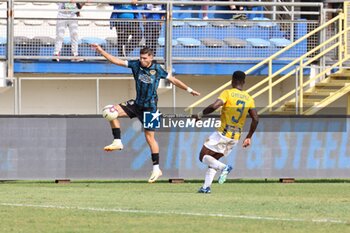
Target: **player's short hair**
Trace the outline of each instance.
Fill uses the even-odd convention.
[[[140,56],[142,54],[146,54],[154,56],[154,52],[151,48],[147,47],[145,47],[141,49],[140,52]]]
[[[235,71],[232,75],[232,80],[243,81],[245,81],[246,75],[244,72],[240,71]]]

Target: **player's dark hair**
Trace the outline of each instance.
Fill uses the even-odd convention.
[[[245,81],[246,75],[244,72],[240,71],[235,71],[232,76],[232,81],[234,80],[242,82],[243,81]]]
[[[140,52],[140,56],[142,54],[146,54],[154,56],[154,52],[151,48],[147,47],[145,47],[141,49]]]

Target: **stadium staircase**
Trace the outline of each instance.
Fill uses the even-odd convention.
[[[251,94],[254,99],[262,99],[267,97],[267,104],[262,108],[258,110],[259,114],[296,115],[311,115],[315,114],[338,99],[350,92],[350,70],[344,69],[348,61],[350,60],[348,42],[350,28],[348,26],[350,4],[346,1],[344,8],[344,13],[342,13],[292,43],[259,63],[255,66],[245,71],[247,75],[253,75],[257,70],[267,68],[268,70],[268,76],[261,81],[249,88],[247,92]],[[338,27],[338,33],[326,39],[319,45],[311,49],[301,56],[275,72],[273,66],[273,62],[294,47],[298,46],[319,33],[332,29]],[[337,59],[332,65],[322,68],[318,74],[308,77],[305,75],[305,71],[313,64],[330,54],[337,54]],[[186,110],[192,113],[194,108],[197,107],[206,100],[231,86],[231,80],[206,96],[186,108]],[[296,83],[294,88],[286,93],[281,94],[279,86],[285,79]],[[276,95],[278,99],[273,99]],[[288,73],[283,75],[284,71]]]
[[[340,98],[350,92],[350,70],[344,69],[343,71],[335,73],[330,75],[324,80],[315,84],[315,86],[305,91],[303,95],[303,107],[302,111],[304,115],[311,115],[316,113]],[[298,114],[299,110],[297,108],[299,104],[293,99],[285,103],[280,107],[274,111],[270,111],[269,114],[287,115],[291,115]]]

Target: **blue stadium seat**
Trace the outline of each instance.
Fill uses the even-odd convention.
[[[269,56],[276,52],[276,51],[271,48],[271,44],[269,41],[259,38],[247,38],[246,40],[254,49],[249,50],[252,52],[251,55],[253,57],[259,57],[264,58]]]
[[[207,26],[209,26],[208,22],[202,21],[197,18],[188,18],[184,19],[189,21],[185,21],[186,23],[184,27],[174,30],[173,34],[174,36],[174,38],[189,37],[194,38],[198,40],[201,38],[208,36],[206,33],[209,27]]]
[[[260,17],[252,19],[255,21],[257,21],[256,23],[255,32],[254,36],[249,36],[252,37],[256,37],[268,40],[271,38],[283,38],[285,33],[281,31],[279,25],[278,25],[267,18],[262,18]]]
[[[277,24],[272,22],[268,22],[268,21],[272,21],[268,18],[262,17],[256,17],[251,20],[260,21],[267,21],[265,22],[257,22],[257,24],[259,27],[266,28],[276,27],[277,25]]]
[[[217,27],[222,28],[231,26],[231,23],[226,20],[222,19],[214,19],[218,21],[212,21],[208,23],[214,27]]]
[[[300,51],[300,48],[302,48],[298,45],[282,53],[279,57],[288,58],[295,58],[301,55],[302,55],[302,51]],[[283,38],[274,38],[270,39],[271,43],[274,45],[277,50],[277,51],[284,48],[292,43],[290,40]]]
[[[173,22],[172,26],[175,27],[181,27],[185,25],[185,22],[184,21],[180,21],[174,18],[173,21]]]
[[[273,38],[269,40],[271,41],[270,42],[276,47],[279,48],[283,48],[287,46],[292,43],[290,40],[283,38]]]
[[[227,36],[225,37],[232,37],[241,39],[252,38],[256,37],[256,35],[259,35],[260,38],[261,34],[258,27],[255,23],[246,21],[242,21],[244,22],[235,22],[234,24],[234,28],[230,30],[233,31]]]
[[[180,22],[184,24],[177,24],[176,22],[177,26],[173,26],[173,38],[184,37],[185,35],[188,36],[188,35],[184,33],[188,32],[192,32],[192,28],[190,28],[190,26],[184,23],[186,22],[182,21]],[[164,31],[161,31],[161,35],[165,35],[165,29],[164,27]],[[179,22],[181,21],[176,21]]]
[[[246,28],[250,28],[256,25],[254,22],[248,21],[234,21],[233,24],[237,27]]]
[[[227,48],[226,49],[225,44],[222,40],[215,38],[202,38],[200,40],[204,46],[205,47],[201,48],[201,55],[202,53],[204,57],[221,57],[225,56]]]
[[[163,37],[159,37],[158,40],[158,44],[159,46],[157,47],[156,56],[161,57],[165,56],[164,55],[164,53],[165,47],[164,49],[165,43],[165,38]],[[174,47],[178,45],[178,41],[176,39],[172,39],[172,46]]]
[[[221,20],[213,21],[209,21],[209,26],[208,26],[203,30],[202,28],[201,30],[200,37],[198,38],[213,37],[214,37],[221,40],[231,34],[234,33],[234,28],[230,22],[226,20],[220,19]],[[196,36],[193,38],[197,38]]]
[[[229,47],[233,48],[237,48],[246,47],[247,45],[247,41],[241,39],[235,38],[226,38],[223,40]]]
[[[190,20],[186,23],[190,26],[193,27],[204,27],[208,26],[208,22],[200,20],[197,19],[199,18],[185,18],[185,20]]]
[[[271,46],[271,43],[269,41],[259,38],[247,38],[246,41],[247,41],[253,46],[251,47],[260,48],[266,48]]]
[[[223,40],[226,45],[227,46],[223,47],[222,56],[233,57],[241,58],[244,57],[250,57],[251,53],[251,49],[247,48],[248,44],[246,40],[241,39],[237,38],[224,38]]]
[[[219,39],[213,38],[203,38],[201,39],[202,45],[203,43],[206,47],[213,48],[220,48],[224,46],[225,45],[223,41]]]
[[[175,46],[173,49],[173,56],[176,57],[193,57],[197,56],[198,52],[198,48],[201,46],[201,42],[199,40],[192,38],[177,38],[178,44],[182,46]]]
[[[165,38],[164,37],[160,37],[159,39],[158,37],[158,42],[159,46],[163,46],[161,47],[165,46]],[[172,46],[174,46],[178,45],[178,41],[176,39],[172,39]]]
[[[178,43],[185,47],[197,47],[201,45],[201,42],[199,40],[192,38],[177,38]]]

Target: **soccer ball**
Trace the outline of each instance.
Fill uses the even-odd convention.
[[[103,108],[102,113],[103,116],[106,120],[111,121],[117,118],[118,116],[118,112],[114,105],[108,105]]]

